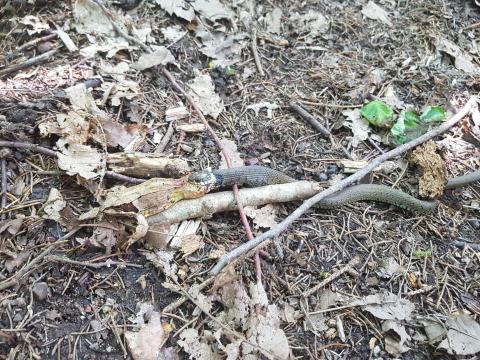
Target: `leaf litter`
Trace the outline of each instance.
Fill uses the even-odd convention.
[[[130,153],[124,158],[137,159],[134,152],[151,153],[167,131],[168,122],[173,122],[174,135],[166,152],[172,157],[186,157],[194,169],[208,165],[217,167],[221,159],[203,127],[196,127],[196,113],[155,76],[163,66],[174,70],[186,89],[213,122],[236,165],[258,161],[283,169],[297,176],[332,181],[343,176],[332,164],[323,164],[324,156],[343,159],[348,152],[356,160],[370,158],[369,139],[385,145],[359,112],[327,106],[364,98],[351,96],[354,92],[374,95],[397,112],[426,108],[418,117],[432,122],[441,111],[427,98],[444,98],[432,89],[446,79],[451,91],[468,82],[461,75],[454,82],[447,71],[471,75],[478,73],[478,60],[468,31],[454,35],[429,4],[420,4],[438,21],[433,23],[437,36],[412,30],[415,35],[433,42],[436,54],[411,42],[410,35],[396,28],[407,21],[401,10],[392,10],[388,2],[288,4],[223,3],[211,0],[142,2],[134,11],[123,12],[115,3],[107,4],[109,16],[94,1],[78,0],[72,6],[61,4],[65,18],[48,19],[54,11],[21,17],[18,33],[33,37],[50,32],[53,23],[65,48],[59,58],[71,53],[71,65],[45,64],[0,81],[6,99],[22,99],[21,124],[28,124],[28,108],[36,110],[42,142],[58,150],[58,162],[29,157],[27,162],[16,155],[23,167],[20,172],[9,159],[11,206],[7,210],[23,215],[1,221],[2,246],[0,256],[7,273],[0,273],[0,282],[30,262],[45,245],[80,223],[90,230],[74,238],[75,251],[66,246],[62,251],[87,266],[112,255],[123,261],[134,259],[137,249],[124,251],[122,244],[140,241],[150,228],[145,218],[187,197],[181,181],[157,180],[138,186],[114,186],[103,178],[113,154]],[[252,281],[248,260],[241,264],[242,273],[217,278],[212,289],[202,290],[198,286],[211,261],[226,253],[241,236],[236,232],[238,224],[223,218],[188,221],[159,230],[166,239],[163,249],[141,250],[152,267],[126,273],[119,267],[111,274],[85,270],[73,264],[51,264],[52,273],[36,274],[14,290],[33,290],[35,312],[40,302],[65,296],[77,305],[67,312],[80,314],[93,334],[78,335],[82,356],[88,357],[83,337],[93,339],[91,349],[101,346],[121,357],[120,340],[133,359],[179,358],[180,346],[190,358],[288,358],[293,355],[307,356],[322,343],[322,356],[338,356],[339,343],[351,357],[359,348],[385,358],[398,356],[418,347],[464,357],[478,352],[478,322],[467,313],[442,315],[446,310],[423,285],[442,283],[443,271],[429,262],[439,242],[433,242],[430,257],[416,258],[428,235],[446,231],[445,219],[415,221],[414,230],[380,211],[372,215],[359,208],[332,216],[322,211],[321,224],[306,229],[299,227],[286,234],[278,253],[266,247],[263,262],[265,285]],[[330,121],[344,122],[351,132],[333,124],[333,135],[339,142],[353,135],[343,152],[317,140],[314,145],[297,146],[296,140],[312,136],[308,128],[290,122],[283,109],[283,96],[297,93],[296,86],[312,102],[325,103],[321,115]],[[342,255],[361,253],[364,245],[370,258],[361,271],[373,272],[380,279],[374,286],[355,278],[354,271],[335,280],[331,288],[353,293],[354,301],[330,289],[298,301],[298,294],[324,279],[345,261]],[[194,321],[166,346],[170,326],[168,315],[158,311],[168,303],[166,289],[182,293],[185,287],[197,306],[182,306],[180,318]],[[458,263],[465,264],[461,278],[470,276],[476,257],[469,251],[447,252],[441,261],[456,264],[449,268],[447,292],[454,288],[474,292],[456,279]],[[251,27],[257,25],[260,60],[268,69],[268,82],[258,78],[249,48]],[[0,295],[0,307],[17,312],[9,319],[30,329],[29,320],[22,320],[17,309],[27,306],[15,292]],[[256,227],[271,228],[280,216],[276,207],[268,205],[250,212]],[[56,100],[58,104],[37,102],[36,93],[46,85],[62,88],[68,100]],[[124,322],[123,314],[132,310],[113,298],[127,289],[145,304]],[[392,171],[374,174],[404,188],[411,186],[407,168],[393,167]],[[56,310],[48,310],[42,321],[50,321],[48,329],[61,328],[69,317],[60,305]],[[349,317],[337,316],[340,306],[361,309],[372,339],[359,330],[354,309]],[[453,159],[453,149],[473,154],[462,138],[442,147]],[[340,327],[360,335],[357,348],[348,348]],[[432,84],[416,70],[423,67],[435,77],[438,68],[448,70]],[[12,104],[0,105],[2,120],[13,121]],[[12,344],[20,352],[24,343],[13,343],[1,332],[0,350]],[[138,41],[130,42],[116,32],[110,19]],[[102,82],[92,89],[80,81],[95,75]],[[30,338],[25,340],[37,359],[44,355]],[[397,44],[398,49],[375,48],[369,41]],[[461,161],[446,162],[447,169],[459,173]],[[435,313],[439,319],[416,322],[426,312]],[[222,66],[231,77],[210,76]],[[467,216],[457,231],[462,232],[474,221]],[[293,40],[292,48],[283,48],[277,38]],[[152,54],[140,50],[138,42],[151,45]],[[53,270],[71,280],[60,285]],[[138,171],[117,162],[114,170]],[[409,52],[396,43],[398,37],[407,41]],[[61,183],[49,174],[62,169]],[[59,357],[67,357],[59,341],[56,347]],[[349,56],[357,52],[361,43],[364,59]],[[400,68],[401,83],[390,78]],[[408,287],[425,293],[407,296]],[[416,341],[421,338],[430,340],[431,348]],[[464,191],[465,198],[474,198],[475,191]],[[414,273],[417,281],[400,282]],[[77,300],[83,295],[91,300],[80,304]],[[447,295],[458,306],[454,292]],[[474,157],[469,157],[469,167],[475,166]],[[404,29],[419,25],[408,21]],[[433,272],[421,274],[426,265]],[[145,22],[139,14],[151,14]],[[193,149],[183,153],[179,145]],[[42,194],[35,189],[44,182]],[[120,334],[114,329],[129,328]]]

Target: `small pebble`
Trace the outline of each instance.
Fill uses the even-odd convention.
[[[34,295],[38,300],[42,301],[46,299],[49,291],[47,283],[43,282],[38,282],[33,285],[32,291]]]
[[[338,166],[335,164],[329,164],[328,166],[327,164],[326,173],[329,175],[334,174],[338,172]]]
[[[54,44],[50,42],[46,41],[41,43],[37,46],[37,49],[39,53],[44,53],[53,49],[54,48]]]
[[[314,180],[319,181],[327,181],[328,179],[328,175],[324,172],[317,172],[313,174],[313,176]]]

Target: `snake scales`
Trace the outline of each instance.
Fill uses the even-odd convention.
[[[341,207],[341,206],[359,201],[372,201],[385,203],[397,206],[406,210],[419,213],[426,213],[434,211],[440,203],[436,200],[432,201],[426,201],[418,199],[400,190],[383,185],[367,184],[360,184],[345,189],[324,199],[317,204],[320,208],[329,209]],[[206,170],[194,173],[188,178],[192,182],[206,186],[210,190],[235,185],[233,184],[255,187],[298,181],[280,172],[270,168],[259,166],[243,166],[234,168],[213,170]],[[459,188],[480,180],[480,171],[475,171],[463,176],[456,177],[448,180],[446,189]]]

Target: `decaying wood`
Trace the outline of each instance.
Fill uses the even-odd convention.
[[[187,162],[183,159],[163,156],[156,154],[136,153],[116,153],[108,154],[107,159],[107,164],[108,168],[116,173],[137,177],[147,178],[156,177],[170,177],[177,178],[188,174],[190,170]]]

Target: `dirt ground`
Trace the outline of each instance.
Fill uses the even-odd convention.
[[[0,359],[223,359],[289,358],[302,359],[476,359],[480,350],[480,241],[480,185],[445,191],[441,206],[433,215],[417,215],[386,204],[360,202],[333,210],[312,209],[260,251],[261,288],[253,255],[241,261],[201,291],[194,287],[205,281],[219,257],[247,240],[238,212],[218,213],[193,222],[194,252],[169,246],[154,250],[141,239],[125,250],[119,242],[133,233],[132,216],[83,220],[79,216],[103,203],[101,192],[116,185],[133,185],[108,176],[88,179],[75,170],[67,170],[45,152],[1,145],[2,176],[8,184],[0,219]],[[107,153],[134,151],[153,154],[159,145],[156,137],[169,140],[160,154],[185,160],[191,171],[222,166],[216,141],[207,131],[189,132],[178,126],[201,123],[197,113],[160,70],[165,66],[183,88],[202,73],[211,77],[218,99],[211,97],[209,105],[223,104],[220,113],[206,116],[218,137],[228,145],[230,154],[246,163],[271,167],[297,179],[317,181],[324,189],[351,174],[341,164],[345,159],[361,165],[392,148],[379,129],[369,126],[366,138],[359,139],[353,113],[371,100],[383,100],[398,111],[438,104],[454,115],[472,95],[478,95],[480,10],[474,1],[375,1],[377,8],[369,12],[368,1],[247,1],[223,2],[230,10],[230,20],[195,8],[197,20],[188,21],[162,6],[163,1],[103,1],[104,7],[129,36],[143,39],[140,29],[150,28],[145,45],[166,45],[175,60],[142,69],[133,67],[145,49],[132,39],[103,33],[95,34],[80,30],[82,15],[74,9],[79,2],[36,1],[0,1],[0,140],[34,144],[61,152],[60,141],[70,146],[85,132],[85,146]],[[477,113],[434,140],[449,178],[480,168],[480,124]],[[63,90],[97,76],[107,87],[94,82],[89,93],[102,113],[122,128],[95,130],[98,116],[90,112],[86,131],[70,117],[75,101]],[[404,155],[366,177],[360,182],[391,185],[417,196],[419,172]],[[282,220],[300,204],[293,202],[268,207],[268,225],[249,219],[255,237]],[[290,108],[291,101],[299,103],[330,132],[326,138]],[[186,106],[187,116],[173,120],[173,132],[168,139],[168,110]],[[51,51],[45,61],[4,73],[5,69]],[[303,296],[310,289],[341,269],[346,270],[316,291]],[[78,49],[70,51],[56,27],[68,35]],[[164,30],[173,27],[184,35],[172,42]],[[102,45],[106,46],[88,56],[81,50],[90,45]],[[93,141],[101,135],[119,139],[119,144]],[[216,36],[214,40],[198,35],[202,25]],[[47,126],[61,114],[68,115],[61,125]],[[21,48],[24,43],[53,34],[47,40]],[[136,143],[126,146],[120,141],[135,134]],[[128,339],[140,329],[144,342]],[[112,67],[122,63],[131,66],[123,73]],[[177,307],[171,305],[186,293],[188,299]],[[159,327],[154,328],[152,312],[160,315]],[[254,54],[258,55],[265,75],[260,74]],[[156,355],[141,353],[150,347],[158,349]],[[254,301],[264,288],[264,301]],[[231,65],[214,67],[212,58],[220,63]],[[251,48],[254,29],[257,49]],[[101,13],[94,1],[89,6]],[[120,211],[133,213],[127,205]],[[351,269],[346,265],[359,258]],[[101,231],[112,226],[116,232]]]

